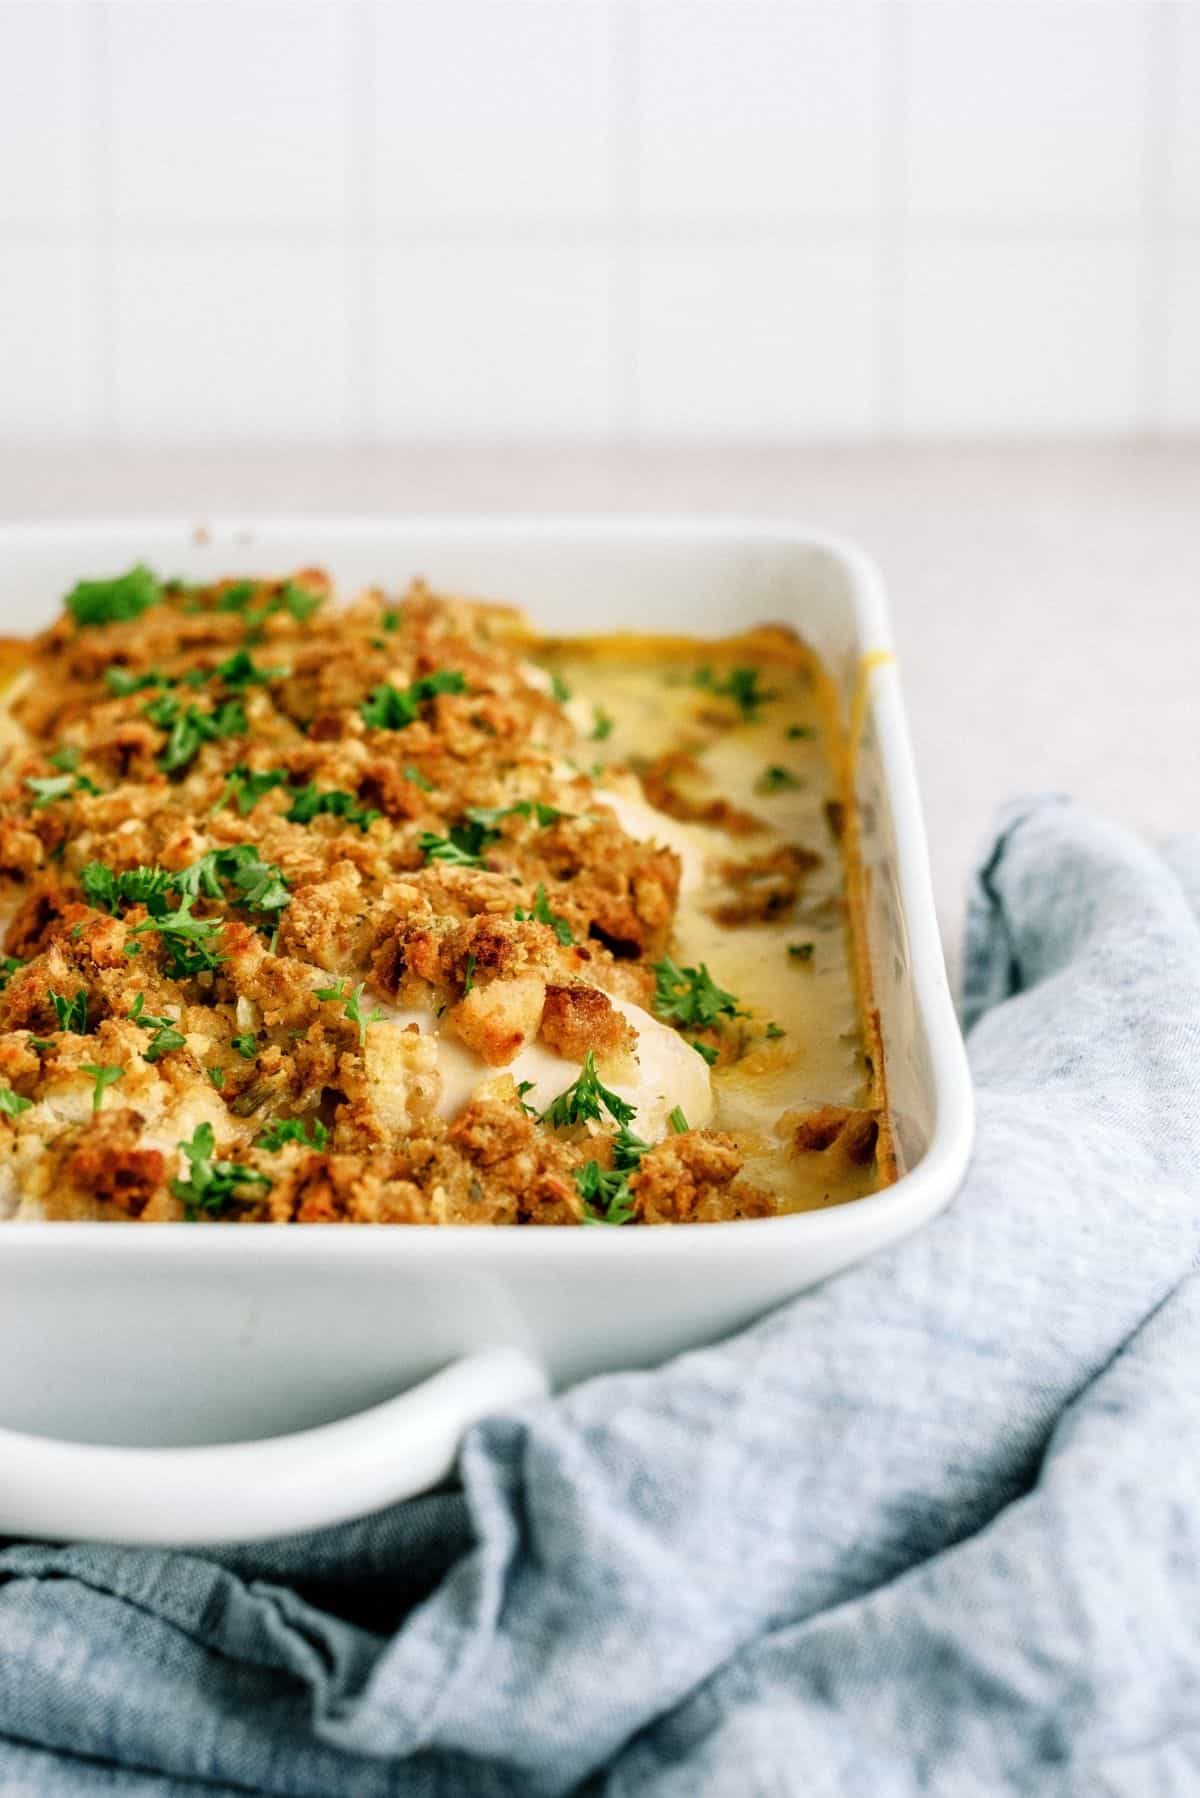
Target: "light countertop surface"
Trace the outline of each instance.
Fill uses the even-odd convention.
[[[935,885],[951,960],[956,961],[966,877],[996,806],[1009,796],[1050,789],[1068,791],[1154,838],[1200,825],[1200,449],[1200,443],[1168,447],[984,447],[694,450],[582,449],[118,451],[0,450],[0,519],[171,513],[197,519],[219,512],[594,511],[736,512],[793,519],[854,538],[877,559],[889,591],[929,830]]]

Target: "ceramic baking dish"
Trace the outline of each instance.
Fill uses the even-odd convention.
[[[48,623],[74,580],[146,561],[165,575],[202,579],[322,563],[344,592],[372,582],[398,588],[419,572],[438,587],[520,602],[548,632],[625,628],[717,635],[764,619],[790,622],[816,646],[839,682],[856,737],[856,776],[868,886],[868,940],[903,1175],[889,1190],[844,1206],[774,1219],[636,1230],[414,1228],[111,1228],[101,1224],[23,1223],[0,1228],[0,1533],[180,1543],[243,1540],[334,1522],[425,1488],[450,1471],[464,1430],[481,1415],[603,1370],[646,1365],[723,1333],[919,1226],[952,1198],[965,1168],[972,1134],[972,1093],[934,915],[919,801],[879,577],[858,550],[794,526],[726,520],[341,520],[220,521],[206,529],[159,520],[0,530],[0,621],[9,634]]]

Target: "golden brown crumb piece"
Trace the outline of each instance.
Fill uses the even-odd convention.
[[[762,855],[740,861],[727,861],[721,864],[720,873],[730,896],[712,908],[712,915],[719,923],[732,927],[782,917],[791,911],[799,896],[804,879],[822,861],[820,855],[800,845],[786,845]]]
[[[567,985],[551,984],[547,986],[541,1021],[541,1038],[555,1051],[569,1060],[581,1062],[590,1048],[600,1061],[636,1047],[636,1033],[604,992],[583,982]]]

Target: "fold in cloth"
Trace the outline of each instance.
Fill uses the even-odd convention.
[[[644,1798],[806,1793],[841,1798],[1194,1794],[1200,1786],[1200,1298],[1195,1277],[1200,1181],[1200,842],[1157,854],[1062,800],[1011,809],[978,874],[968,917],[964,1001],[979,1110],[977,1147],[962,1195],[927,1228],[725,1341],[651,1373],[606,1377],[474,1428],[461,1456],[462,1491],[416,1500],[337,1531],[211,1555],[11,1543],[0,1551],[0,1793],[178,1795],[186,1792],[473,1798],[577,1792]]]

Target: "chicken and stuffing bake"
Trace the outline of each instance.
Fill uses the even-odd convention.
[[[137,569],[74,587],[60,620],[35,641],[0,644],[0,923],[0,1215],[24,1219],[636,1225],[756,1217],[854,1199],[894,1177],[876,1026],[857,926],[855,834],[832,688],[811,650],[776,627],[717,643],[623,637],[542,641],[513,609],[436,595],[419,581],[399,600],[374,591],[339,607],[322,572],[194,586]]]

